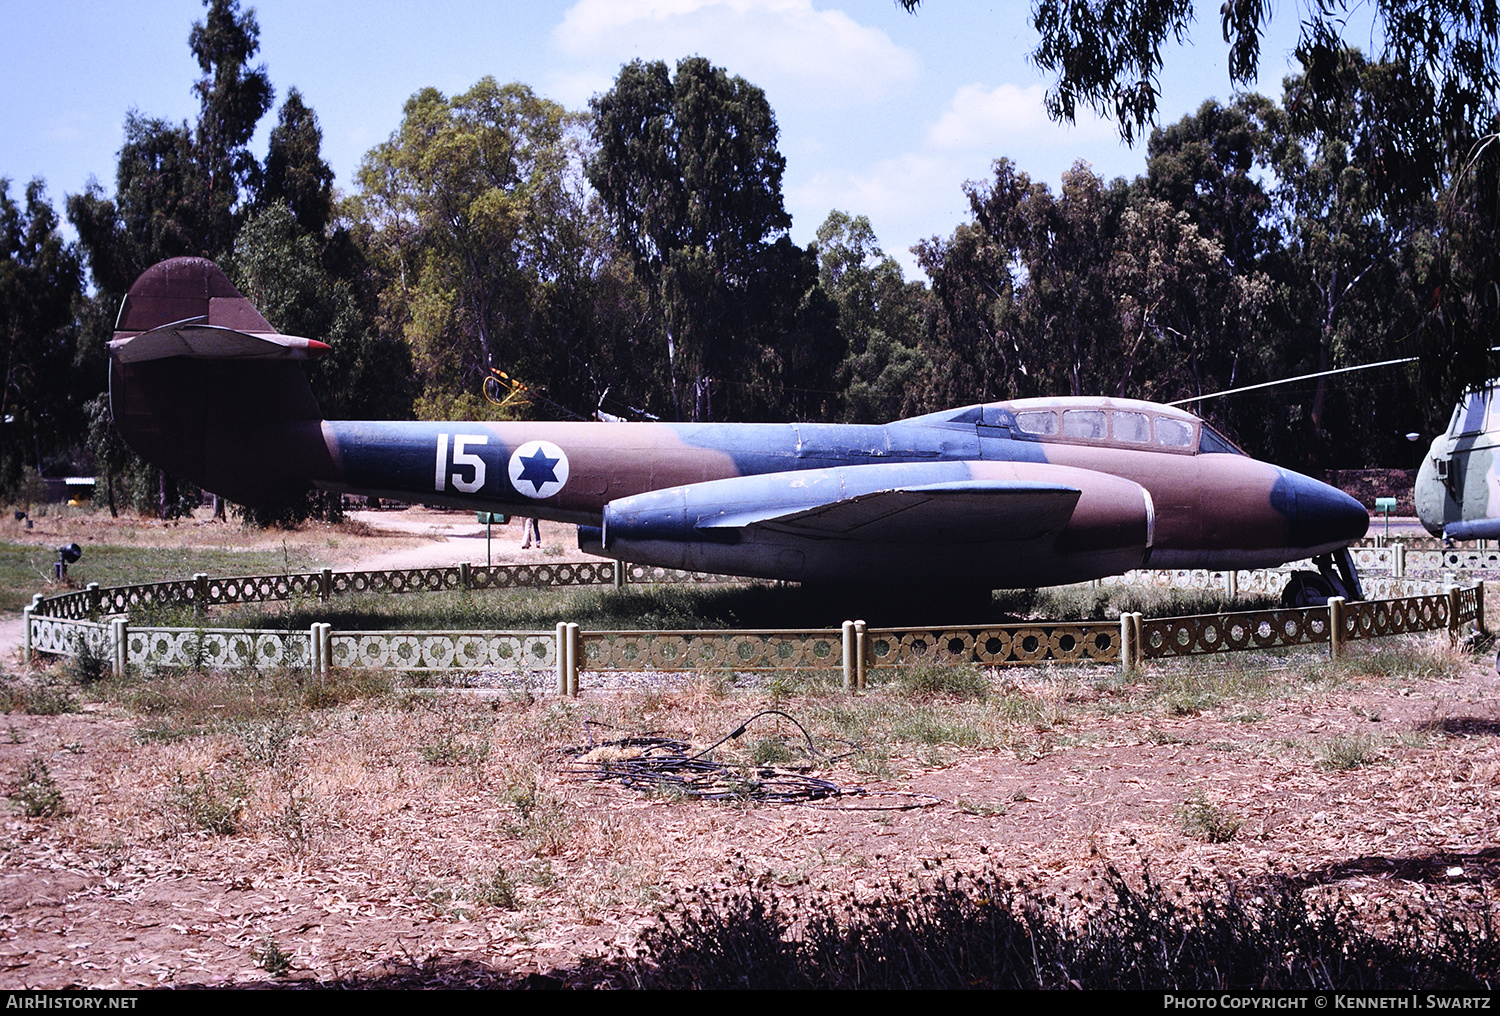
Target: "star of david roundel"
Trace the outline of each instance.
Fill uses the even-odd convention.
[[[544,441],[529,441],[517,448],[510,456],[508,467],[509,477],[514,488],[520,493],[528,497],[538,499],[548,498],[560,491],[567,482],[569,474],[569,463],[565,454],[557,445]]]

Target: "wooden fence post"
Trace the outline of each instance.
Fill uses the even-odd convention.
[[[194,591],[193,600],[194,612],[197,617],[202,618],[206,612],[208,596],[208,574],[203,572],[197,572],[193,574]]]
[[[1329,598],[1327,602],[1329,633],[1329,654],[1330,660],[1336,662],[1344,655],[1344,610],[1345,600],[1341,597],[1335,596]]]
[[[459,564],[460,583],[461,587],[465,591],[471,590],[471,570],[470,566],[466,561]]]
[[[1475,586],[1476,600],[1476,631],[1481,634],[1488,634],[1485,624],[1484,612],[1485,580],[1476,580]]]
[[[557,693],[565,697],[568,693],[568,678],[566,658],[567,623],[559,621],[556,626],[555,658]]]
[[[331,568],[324,568],[320,570],[319,579],[319,597],[322,602],[328,602],[332,595],[333,589],[333,578]]]
[[[1449,588],[1447,592],[1448,610],[1448,632],[1451,645],[1456,645],[1461,632],[1460,611],[1460,591],[1456,588]]]
[[[621,590],[625,588],[628,582],[627,567],[626,563],[620,560],[614,560],[613,583],[613,588],[617,590]]]

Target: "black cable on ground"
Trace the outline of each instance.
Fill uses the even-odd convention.
[[[904,793],[873,793],[862,787],[845,787],[800,768],[722,763],[711,760],[711,753],[727,742],[741,737],[752,723],[766,716],[782,717],[795,725],[805,738],[809,757],[828,765],[860,750],[834,756],[818,750],[809,731],[796,718],[778,710],[764,710],[744,721],[708,747],[694,752],[690,743],[650,733],[601,742],[594,739],[593,726],[605,726],[589,719],[584,722],[589,743],[558,750],[560,768],[576,778],[615,783],[641,792],[717,801],[788,803],[851,810],[909,810],[940,803],[935,796]]]

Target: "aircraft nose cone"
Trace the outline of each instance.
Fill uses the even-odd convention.
[[[1272,494],[1277,508],[1288,520],[1288,541],[1291,546],[1302,548],[1326,548],[1353,543],[1365,535],[1369,524],[1369,513],[1360,502],[1335,487],[1296,473],[1285,471]]]

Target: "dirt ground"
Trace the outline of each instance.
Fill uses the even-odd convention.
[[[1174,884],[1196,872],[1241,883],[1276,876],[1343,891],[1357,907],[1388,902],[1476,903],[1500,876],[1500,680],[1486,658],[1461,657],[1441,643],[1386,640],[1359,648],[1367,663],[1332,669],[1310,657],[1248,660],[1231,677],[1177,663],[1127,681],[1107,669],[1015,670],[990,676],[994,692],[981,704],[876,692],[852,703],[835,692],[751,696],[707,682],[682,692],[593,693],[575,702],[533,697],[377,696],[311,710],[270,710],[212,720],[211,687],[163,686],[155,695],[205,695],[201,725],[171,728],[169,712],[141,692],[125,706],[84,696],[82,711],[42,716],[13,711],[0,720],[0,775],[15,791],[24,768],[41,760],[61,797],[62,815],[26,818],[17,797],[0,822],[0,987],[244,985],[280,981],[370,985],[515,983],[537,974],[584,986],[598,980],[580,961],[628,944],[682,889],[760,885],[793,895],[821,889],[870,895],[909,875],[997,866],[1014,879],[1059,894],[1090,883],[1109,865]],[[833,807],[710,804],[571,779],[555,765],[557,748],[584,742],[586,718],[619,733],[658,730],[705,746],[760,709],[774,706],[802,719],[825,751],[837,751],[851,724],[869,723],[868,753],[818,768],[819,776],[874,794]],[[411,516],[403,521],[472,552],[475,527]],[[967,734],[948,741],[902,725],[905,711]],[[937,801],[911,810],[854,808],[921,803],[923,794]],[[798,735],[784,721],[772,730],[795,747]],[[374,554],[417,553],[417,547],[376,546]],[[1402,666],[1380,665],[1381,653],[1399,654]],[[523,557],[511,526],[508,553]]]

